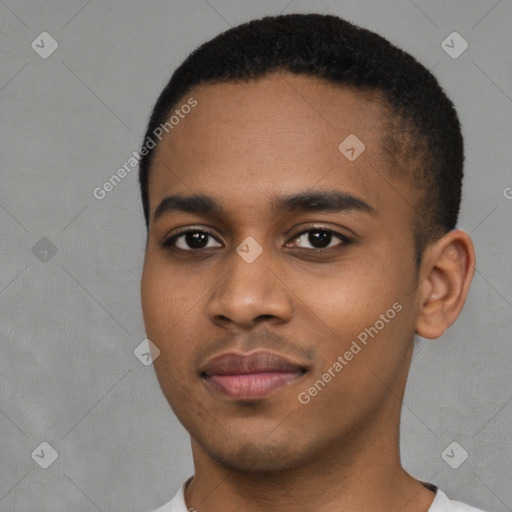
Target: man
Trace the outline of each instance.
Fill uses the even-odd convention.
[[[173,411],[190,434],[195,473],[159,512],[194,510],[201,512],[318,511],[362,510],[414,512],[473,511],[477,510],[448,498],[439,488],[410,476],[401,466],[399,451],[400,412],[416,334],[429,339],[439,338],[458,316],[464,304],[476,265],[471,237],[455,227],[459,209],[463,168],[463,143],[457,113],[433,76],[416,60],[377,35],[333,16],[297,14],[265,18],[235,27],[201,46],[177,69],[154,107],[141,154],[140,181],[148,234],[141,288],[144,319],[148,337],[160,352],[154,363],[159,383]]]

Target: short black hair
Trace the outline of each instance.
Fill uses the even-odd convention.
[[[417,265],[420,261],[425,246],[455,227],[460,207],[464,157],[462,132],[456,110],[432,73],[409,54],[401,50],[379,35],[333,15],[309,14],[286,14],[253,20],[227,30],[194,50],[176,70],[158,98],[150,117],[144,141],[151,137],[157,127],[165,123],[170,112],[193,87],[203,84],[257,80],[272,72],[287,72],[314,77],[342,87],[369,93],[378,93],[385,112],[386,122],[383,126],[383,149],[388,157],[392,174],[406,180],[415,194],[414,205],[414,233]],[[149,214],[148,181],[155,148],[151,148],[140,160],[139,178],[146,225],[149,229]]]

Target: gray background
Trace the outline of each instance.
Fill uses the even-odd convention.
[[[58,1],[0,0],[0,106],[1,110],[0,267],[1,355],[0,362],[0,511],[147,511],[167,501],[193,470],[187,433],[178,423],[159,388],[152,366],[144,366],[133,353],[145,336],[140,307],[139,288],[145,232],[135,169],[100,202],[92,195],[140,146],[150,109],[175,67],[199,44],[231,26],[262,15],[295,12],[334,13],[383,35],[431,68],[458,108],[464,130],[467,152],[464,198],[459,225],[473,236],[478,258],[477,271],[463,315],[440,341],[419,340],[406,393],[401,434],[403,464],[415,477],[437,483],[449,496],[493,512],[512,510],[511,449],[512,395],[510,325],[512,302],[512,276],[509,265],[512,202],[511,145],[512,83],[512,0],[390,1],[262,1],[196,0],[138,2],[134,0],[76,0]],[[452,59],[440,45],[452,31],[459,32],[470,46],[458,59]],[[46,30],[60,45],[52,55],[43,60],[30,45]],[[468,452],[468,459],[455,470],[440,455],[455,440]],[[56,461],[44,470],[30,454],[46,441],[59,453]]]

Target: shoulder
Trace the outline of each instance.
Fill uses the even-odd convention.
[[[428,512],[485,512],[480,509],[471,506],[461,502],[449,499],[445,493],[439,489],[438,489],[434,500]]]
[[[151,512],[189,512],[186,506],[184,496],[184,492],[187,485],[192,478],[192,475],[184,482],[178,491],[172,499],[168,502],[156,509]]]

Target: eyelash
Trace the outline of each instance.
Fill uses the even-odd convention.
[[[297,233],[289,240],[294,241],[303,235],[312,232],[318,232],[327,233],[340,239],[341,241],[333,246],[322,248],[298,248],[308,252],[325,253],[341,246],[350,244],[351,240],[346,236],[332,229],[321,227],[313,227]],[[203,229],[193,228],[188,228],[169,237],[160,244],[165,249],[193,253],[199,253],[206,250],[207,251],[212,248],[188,249],[183,249],[179,248],[174,245],[177,239],[191,233],[199,233],[204,234],[214,239],[219,243],[221,243],[209,232]]]

